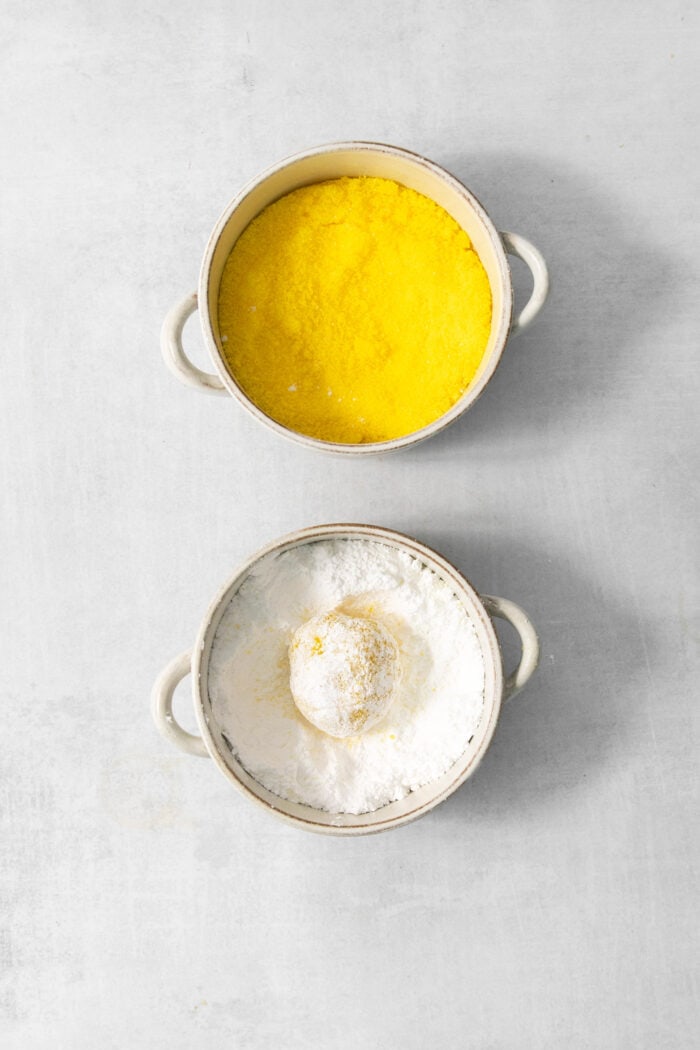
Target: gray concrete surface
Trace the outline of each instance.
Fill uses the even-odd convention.
[[[6,1050],[257,1048],[691,1048],[698,1040],[697,902],[698,396],[698,11],[689,3],[434,2],[90,3],[78,1],[3,6],[2,178],[3,406],[0,414],[2,502],[2,952],[0,1041]],[[478,405],[443,437],[392,458],[350,463],[316,456],[270,435],[233,404],[187,391],[166,373],[157,348],[161,319],[178,297],[194,289],[205,242],[220,211],[245,180],[286,154],[328,140],[358,137],[404,144],[448,166],[478,194],[499,226],[531,237],[549,259],[554,291],[540,323],[508,349],[498,374]],[[151,727],[147,695],[160,666],[189,644],[220,582],[257,547],[294,528],[331,520],[369,521],[411,532],[452,558],[481,590],[521,602],[542,632],[542,665],[529,687],[504,713],[492,747],[477,776],[436,812],[402,831],[358,841],[323,840],[285,827],[239,798],[209,762],[173,752]],[[188,346],[199,355],[197,324],[189,324]],[[184,686],[177,709],[192,725]]]

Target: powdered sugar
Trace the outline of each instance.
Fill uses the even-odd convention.
[[[241,763],[257,781],[279,796],[331,812],[362,813],[372,811],[439,777],[461,756],[475,731],[483,710],[484,660],[476,633],[463,605],[446,582],[416,558],[379,541],[360,539],[330,539],[312,542],[265,558],[253,568],[225,610],[215,635],[209,665],[209,689],[213,714]],[[399,646],[402,669],[401,689],[384,720],[359,736],[338,740],[316,729],[298,712],[290,692],[288,646],[295,631],[306,620],[334,609],[352,616],[367,616],[385,625]]]

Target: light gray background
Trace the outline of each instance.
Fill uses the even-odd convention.
[[[2,1045],[9,1050],[214,1047],[259,1048],[683,1048],[697,1046],[697,677],[698,284],[697,7],[677,2],[482,2],[78,3],[5,3],[2,22],[3,234],[2,586]],[[326,141],[356,137],[384,140],[420,151],[451,169],[478,195],[498,225],[531,237],[549,260],[554,290],[540,322],[507,349],[499,372],[477,406],[441,438],[394,457],[351,462],[317,456],[267,433],[230,400],[200,397],[167,374],[158,351],[159,324],[172,303],[194,289],[206,239],[221,210],[245,180],[286,154]],[[326,840],[285,827],[240,798],[209,762],[176,753],[154,732],[147,706],[151,681],[172,656],[190,645],[213,593],[243,558],[289,529],[332,520],[370,521],[413,533],[454,560],[479,589],[521,602],[542,632],[542,666],[526,691],[504,711],[492,748],[474,779],[433,814],[406,829],[363,840]],[[186,342],[202,362],[196,321],[189,323]],[[177,710],[192,725],[184,686]],[[528,282],[517,268],[520,300]]]

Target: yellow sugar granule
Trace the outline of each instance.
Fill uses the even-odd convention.
[[[484,353],[490,333],[492,306],[489,278],[465,231],[441,207],[426,197],[391,180],[371,177],[349,177],[299,188],[270,205],[242,232],[225,265],[219,291],[218,320],[223,352],[232,375],[251,400],[271,418],[297,432],[323,440],[349,444],[386,441],[416,432],[446,413],[471,383]]]

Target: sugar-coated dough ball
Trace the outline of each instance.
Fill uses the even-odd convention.
[[[386,629],[374,620],[331,612],[307,621],[295,633],[289,648],[291,691],[297,707],[307,720],[319,729],[334,737],[346,737],[358,735],[381,721],[393,701],[400,679],[400,662],[396,642]]]

